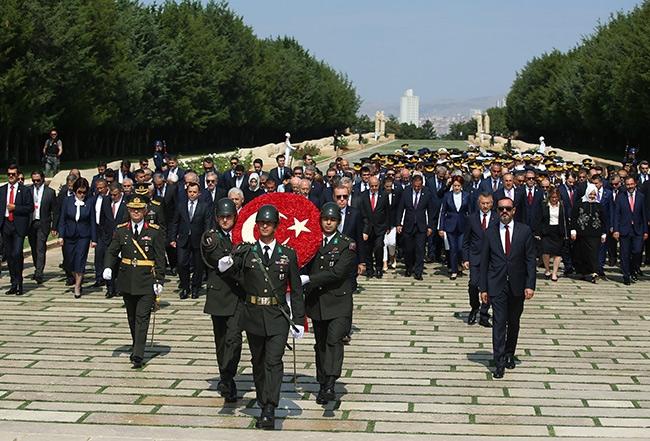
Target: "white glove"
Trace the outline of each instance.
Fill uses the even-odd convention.
[[[218,270],[222,273],[228,270],[233,264],[233,262],[231,256],[225,256],[218,260]]]
[[[301,339],[303,337],[304,333],[304,326],[302,325],[297,325],[296,323],[295,327],[297,328],[297,332],[293,327],[290,327],[290,331],[293,337],[297,339]]]
[[[112,278],[112,268],[105,268],[102,274],[103,279],[106,280],[111,280]]]
[[[153,290],[155,295],[157,296],[161,294],[163,290],[163,285],[157,283],[153,285]]]
[[[300,278],[301,278],[301,282],[303,286],[306,284],[310,283],[310,279],[309,275],[301,275]]]

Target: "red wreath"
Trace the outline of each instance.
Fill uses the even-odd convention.
[[[270,204],[278,209],[280,216],[280,222],[275,232],[275,237],[279,244],[286,244],[296,250],[298,258],[298,266],[302,267],[310,261],[320,247],[322,235],[320,224],[320,212],[316,206],[306,198],[295,194],[282,192],[265,194],[257,197],[243,207],[238,215],[236,224],[233,231],[233,239],[235,244],[244,241],[250,242],[259,239],[259,232],[254,221],[257,212],[262,205]]]

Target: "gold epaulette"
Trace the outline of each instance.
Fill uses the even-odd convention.
[[[159,225],[152,223],[148,223],[148,226],[155,229],[159,229],[160,227]]]
[[[161,203],[160,202],[155,200],[154,200],[149,201],[153,204],[157,205],[161,205]]]
[[[130,222],[126,222],[121,224],[120,224],[115,228],[122,228],[126,227],[129,223]]]

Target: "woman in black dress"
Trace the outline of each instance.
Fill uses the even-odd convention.
[[[264,190],[261,188],[259,175],[256,173],[251,173],[249,176],[248,186],[243,188],[244,198],[244,205],[248,203],[258,196],[264,194]]]
[[[591,282],[595,284],[599,277],[597,273],[598,265],[598,255],[601,242],[606,241],[606,227],[604,210],[601,204],[597,200],[597,195],[598,191],[595,185],[589,183],[582,199],[574,205],[571,218],[571,237],[574,241],[573,254],[573,265],[577,273],[581,275],[583,281],[589,273],[591,277]]]
[[[59,234],[58,245],[65,247],[66,255],[69,259],[69,265],[75,279],[74,295],[76,299],[81,297],[81,286],[85,267],[89,250],[89,246],[94,248],[97,244],[97,238],[93,198],[89,194],[89,182],[84,178],[78,178],[73,185],[74,195],[64,199],[60,216],[58,230]]]
[[[536,227],[536,239],[541,241],[541,248],[542,258],[545,269],[545,278],[554,281],[558,281],[558,273],[564,241],[568,238],[569,231],[567,227],[568,222],[568,218],[566,209],[562,202],[558,188],[552,188],[549,191]],[[553,269],[551,274],[550,265],[550,257],[553,256]]]

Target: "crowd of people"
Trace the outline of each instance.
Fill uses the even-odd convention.
[[[89,249],[94,248],[94,288],[106,287],[105,297],[123,296],[133,339],[132,365],[142,367],[149,316],[166,276],[178,277],[178,298],[198,298],[206,285],[205,313],[211,314],[221,380],[217,388],[227,401],[237,401],[236,375],[244,329],[251,347],[256,393],[262,412],[258,427],[273,428],[282,370],[281,361],[289,329],[299,339],[305,312],[313,320],[319,389],[317,401],[321,405],[335,398],[335,382],[340,374],[344,343],[350,342],[352,331],[352,294],[358,290],[358,277],[379,278],[403,261],[401,275],[422,281],[426,264],[437,263],[452,281],[468,274],[469,315],[466,322],[493,328],[495,379],[515,367],[514,355],[524,300],[534,296],[536,268],[541,267],[547,280],[557,281],[561,274],[595,282],[604,277],[617,278],[604,268],[618,263],[626,286],[643,276],[642,263],[649,264],[648,224],[650,167],[647,161],[628,160],[619,168],[601,166],[588,159],[576,164],[552,152],[499,153],[470,146],[466,151],[441,149],[411,151],[406,143],[392,155],[375,154],[352,165],[340,156],[320,170],[309,153],[299,166],[287,167],[285,154],[278,155],[272,168],[265,170],[262,159],[253,160],[253,170],[246,170],[236,156],[231,157],[229,170],[217,170],[212,158],[204,157],[201,172],[181,169],[177,156],[163,154],[163,143],[156,140],[153,171],[144,157],[136,167],[124,159],[116,171],[100,160],[90,182],[73,168],[58,194],[45,184],[45,172],[37,170],[31,174],[32,184],[27,187],[17,164],[7,166],[7,185],[0,186],[0,203],[4,205],[0,226],[11,284],[6,294],[24,295],[22,247],[26,236],[32,249],[35,283],[43,284],[48,235],[54,236],[62,247],[66,283],[80,299]],[[232,230],[241,207],[263,194],[275,192],[297,193],[321,209],[323,244],[317,256],[330,259],[327,266],[312,261],[300,274],[291,250],[276,243],[274,232],[280,221],[276,208],[268,205],[258,211],[259,244],[242,246],[232,242]],[[43,153],[58,158],[56,131]],[[290,281],[292,307],[285,310],[284,290]]]

